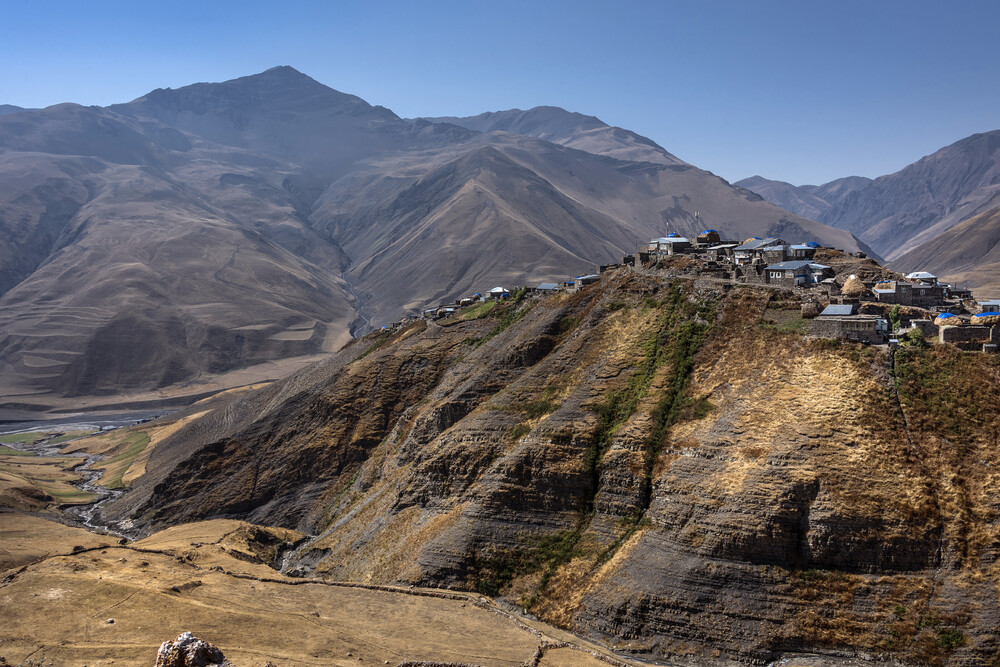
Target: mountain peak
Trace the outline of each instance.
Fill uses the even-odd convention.
[[[626,161],[647,162],[671,165],[687,164],[666,151],[652,140],[625,129],[608,125],[596,117],[570,111],[557,106],[537,106],[527,110],[515,109],[485,113],[469,117],[441,117],[425,119],[432,122],[444,122],[456,125],[475,131],[487,133],[500,131],[534,137],[571,148]]]

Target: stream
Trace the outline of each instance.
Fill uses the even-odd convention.
[[[74,467],[73,471],[82,475],[82,480],[74,484],[76,488],[95,495],[96,499],[89,503],[62,507],[61,514],[74,523],[96,532],[111,534],[132,539],[137,536],[128,526],[102,521],[100,517],[100,506],[124,493],[124,489],[109,489],[97,484],[104,471],[92,470],[92,466],[104,459],[104,455],[78,453],[63,455],[60,451],[73,440],[51,444],[45,441],[30,445],[13,443],[9,446],[46,457],[85,456],[84,462]],[[74,415],[54,420],[15,422],[0,424],[0,435],[42,431],[66,433],[74,431],[97,431],[89,435],[97,435],[150,421],[164,415],[163,411],[143,411],[97,416]]]

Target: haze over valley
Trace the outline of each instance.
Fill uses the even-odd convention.
[[[549,107],[465,119],[405,120],[386,109],[325,86],[288,66],[218,84],[197,84],[174,90],[158,89],[130,103],[101,108],[68,104],[0,116],[0,391],[7,408],[36,411],[72,398],[106,396],[93,403],[165,399],[276,377],[338,348],[351,337],[436,304],[498,285],[518,285],[586,274],[668,231],[691,235],[710,224],[739,239],[754,235],[780,235],[850,250],[864,249],[852,235],[777,208],[677,158],[648,139],[589,117]]]

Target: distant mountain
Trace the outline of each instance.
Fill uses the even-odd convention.
[[[2,115],[24,111],[27,110],[17,106],[6,104],[0,104],[0,115]]]
[[[744,188],[759,195],[768,201],[784,209],[810,219],[817,220],[831,207],[829,202],[807,190],[807,186],[797,186],[781,181],[770,180],[759,176],[755,176],[736,182],[734,185]]]
[[[609,126],[595,117],[567,111],[559,107],[549,106],[539,106],[526,111],[517,109],[495,112],[489,112],[469,117],[441,117],[423,119],[432,122],[449,123],[480,132],[506,132],[539,138],[554,143],[599,155],[605,155],[616,159],[640,162],[644,161],[670,165],[687,165],[683,161],[669,153],[650,139],[619,127]]]
[[[929,271],[952,283],[973,288],[978,298],[1000,298],[1000,206],[963,222],[901,256],[893,264],[893,268],[902,271]]]
[[[802,189],[811,194],[828,203],[831,207],[836,206],[846,197],[851,193],[867,186],[873,181],[870,178],[858,176],[851,176],[847,177],[843,177],[819,186],[807,185],[801,186]]]
[[[1000,205],[1000,130],[971,136],[944,148],[895,173],[869,181],[860,177],[850,177],[819,186],[800,186],[754,177],[737,183],[785,209],[850,231],[884,257],[895,259],[925,243],[963,221]]]
[[[761,196],[768,201],[796,214],[815,220],[822,220],[825,215],[850,193],[871,184],[871,179],[856,176],[841,178],[820,186],[810,185],[796,186],[786,182],[767,179],[760,176],[754,176],[734,183]]]
[[[69,104],[0,116],[0,405],[28,407],[62,396],[192,392],[284,374],[278,360],[308,360],[338,348],[350,335],[478,290],[577,275],[614,260],[667,229],[693,235],[708,224],[735,238],[768,233],[855,250],[863,248],[850,233],[795,216],[674,157],[647,139],[588,117],[550,108],[504,115],[479,129],[451,123],[401,119],[389,110],[329,88],[287,66],[235,80],[154,91],[130,103],[103,108]]]

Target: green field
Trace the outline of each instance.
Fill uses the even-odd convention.
[[[28,452],[12,448],[4,445],[0,445],[0,456],[36,456],[35,452]]]

